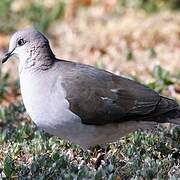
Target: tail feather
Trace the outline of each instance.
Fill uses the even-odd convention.
[[[173,124],[180,125],[180,118],[176,119],[170,119],[168,122]]]
[[[159,113],[159,115],[155,117],[157,117],[155,121],[162,123],[168,122],[170,123],[179,124],[180,126],[180,107],[175,100],[170,99],[165,97],[161,97],[161,101],[159,103],[157,108],[156,109],[158,115]]]

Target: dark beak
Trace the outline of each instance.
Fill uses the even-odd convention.
[[[13,51],[6,53],[3,58],[2,61],[2,63],[5,63],[11,56]]]

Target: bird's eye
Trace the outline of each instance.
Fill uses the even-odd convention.
[[[20,47],[21,46],[25,44],[25,43],[24,39],[19,39],[17,43]]]

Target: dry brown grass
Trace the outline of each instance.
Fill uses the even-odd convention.
[[[177,75],[180,71],[180,12],[163,11],[153,15],[149,15],[144,12],[145,11],[129,9],[124,10],[120,13],[107,13],[103,6],[96,5],[85,8],[79,9],[77,16],[70,22],[65,19],[52,23],[48,30],[48,36],[55,53],[59,58],[71,60],[93,65],[103,68],[118,74],[138,76],[137,77],[141,80],[146,83],[152,80],[152,72],[155,65],[159,64],[164,68],[170,71],[171,75]],[[14,65],[6,65],[6,69],[10,69],[16,79],[15,72],[18,72]],[[7,40],[1,42],[1,47],[7,46]]]
[[[177,74],[180,69],[179,56],[180,58],[180,13],[163,12],[155,15],[150,16],[141,11],[127,10],[121,15],[107,15],[101,7],[93,7],[80,11],[80,12],[73,22],[69,23],[65,22],[57,22],[49,28],[49,34],[54,36],[51,42],[58,57],[74,60],[84,63],[101,66],[111,71],[118,73],[136,75],[145,81],[150,79],[152,70],[155,65],[159,64],[173,74]],[[129,55],[130,52],[133,55]]]

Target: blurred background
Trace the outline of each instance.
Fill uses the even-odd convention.
[[[23,0],[1,0],[0,3],[0,57],[7,51],[10,36],[17,30],[32,26],[36,28],[47,36],[54,52],[58,58],[71,60],[96,66],[141,82],[156,90],[158,92],[180,101],[180,0],[66,0],[31,0],[27,1]],[[49,142],[44,136],[29,135],[29,131],[37,134],[38,130],[31,126],[32,122],[28,121],[26,116],[21,125],[14,119],[19,119],[22,115],[21,106],[12,105],[12,103],[21,100],[19,89],[18,71],[17,68],[18,61],[12,60],[0,67],[0,129],[3,133],[0,136],[0,174],[2,169],[5,175],[10,177],[14,174],[16,174],[12,168],[12,163],[17,155],[15,154],[12,146],[7,139],[11,138],[14,145],[19,132],[25,141],[31,136],[39,142],[41,140]],[[127,166],[130,157],[134,156],[133,162],[137,161],[136,157],[133,153],[137,154],[141,151],[139,141],[146,137],[153,138],[153,141],[158,141],[149,150],[149,154],[154,153],[159,157],[158,152],[163,156],[158,160],[163,162],[159,168],[164,170],[163,179],[172,176],[180,178],[180,169],[170,161],[165,162],[172,154],[171,149],[176,148],[180,154],[179,148],[180,128],[175,134],[175,139],[172,138],[174,132],[170,127],[167,133],[165,129],[158,130],[158,136],[148,136],[145,132],[144,136],[137,133],[130,137],[130,140],[121,142],[116,147],[122,147],[126,145],[126,149],[122,150],[125,156],[121,156],[122,160],[128,159]],[[139,160],[139,164],[134,167],[125,173],[126,177],[131,177],[139,172],[138,166],[142,167],[146,166],[150,168],[152,164],[151,172],[145,168],[143,172],[145,175],[140,174],[145,179],[149,177],[160,177],[157,170],[159,165],[155,163],[153,157],[146,161],[151,164],[145,164],[146,157]],[[16,161],[16,165],[14,169],[18,167],[24,156],[17,154],[21,161]],[[7,156],[7,147],[11,148],[12,153]],[[27,150],[28,157],[33,157],[32,151]],[[27,143],[21,139],[16,143]],[[44,154],[41,150],[33,154]],[[165,144],[159,148],[161,141]],[[27,158],[25,162],[33,163]],[[166,136],[166,132],[169,136],[171,136],[169,140]],[[121,165],[113,165],[115,169]],[[152,140],[145,141],[148,145]],[[178,171],[179,177],[175,175]],[[140,138],[137,144],[137,137]],[[63,146],[67,151],[67,146]],[[29,167],[24,164],[23,167]],[[20,127],[19,131],[16,127]],[[145,146],[144,149],[149,149]],[[180,155],[176,158],[179,159]],[[162,137],[162,139],[157,138]]]
[[[156,88],[153,81],[153,70],[157,71],[161,68],[168,71],[173,76],[180,77],[180,14],[179,10],[180,6],[180,0],[89,0],[46,0],[42,1],[38,0],[31,0],[27,1],[21,0],[0,0],[0,56],[8,49],[9,36],[17,30],[31,26],[35,27],[46,35],[49,39],[52,47],[56,56],[63,59],[67,59],[93,65],[100,68],[104,68],[117,74],[123,74],[147,83],[151,83],[151,86],[161,91],[163,87]],[[2,70],[6,72],[13,72],[13,77],[18,78],[16,66],[7,63]],[[175,90],[172,94],[179,98]],[[161,79],[170,77],[158,77]],[[156,71],[154,76],[158,76]],[[177,86],[178,92],[180,88]],[[12,63],[16,63],[14,60]],[[166,81],[172,81],[170,79]]]

